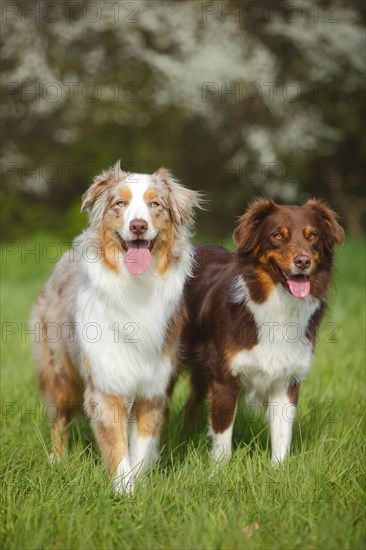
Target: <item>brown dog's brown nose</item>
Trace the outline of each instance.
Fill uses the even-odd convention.
[[[130,223],[129,227],[131,232],[136,235],[139,236],[143,235],[147,230],[148,227],[147,222],[141,219],[135,219],[130,222]]]
[[[302,270],[304,270],[310,267],[311,263],[311,259],[309,255],[299,255],[294,258],[294,263],[296,267]]]

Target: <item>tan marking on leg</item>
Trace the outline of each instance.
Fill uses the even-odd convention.
[[[117,467],[122,458],[126,456],[128,449],[127,430],[128,426],[127,399],[108,395],[95,391],[88,387],[85,394],[85,408],[87,413],[91,418],[91,425],[104,462],[105,462],[109,471],[113,476],[117,471]]]
[[[51,459],[53,456],[60,457],[65,453],[67,449],[68,439],[68,429],[67,431],[68,417],[63,414],[53,422],[51,420],[51,426],[52,448],[50,454]]]
[[[150,400],[136,399],[134,406],[134,411],[136,418],[137,426],[137,430],[140,435],[145,437],[150,435],[158,437],[166,419],[167,409],[167,403],[165,398],[161,397],[158,397]]]

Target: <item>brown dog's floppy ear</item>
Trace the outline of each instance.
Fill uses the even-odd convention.
[[[174,223],[177,226],[190,226],[193,222],[193,208],[201,206],[202,198],[201,194],[196,191],[188,189],[176,181],[170,171],[164,168],[160,168],[154,175],[163,181],[168,191],[167,203]]]
[[[252,251],[258,245],[259,237],[257,229],[267,216],[275,211],[277,207],[276,203],[270,199],[257,199],[240,218],[238,224],[233,233],[233,239],[235,244],[242,252],[247,253]]]
[[[337,217],[334,211],[329,208],[323,200],[313,199],[308,201],[305,205],[315,211],[323,230],[323,237],[326,245],[329,249],[333,248],[334,243],[343,244],[345,236],[344,230],[337,221]]]

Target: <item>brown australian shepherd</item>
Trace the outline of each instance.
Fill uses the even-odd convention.
[[[263,403],[266,407],[270,429],[273,463],[282,462],[289,450],[300,385],[310,367],[314,350],[316,333],[325,308],[326,295],[332,272],[335,245],[344,242],[344,232],[333,213],[322,201],[310,200],[303,206],[281,206],[270,200],[257,200],[241,218],[232,236],[238,250],[234,253],[212,246],[197,246],[195,252],[196,266],[193,278],[186,283],[185,295],[189,316],[183,335],[185,354],[191,365],[192,394],[187,406],[187,414],[193,414],[207,392],[209,403],[209,433],[212,439],[212,455],[216,459],[230,458],[232,433],[237,401],[240,393],[245,393],[248,399]]]

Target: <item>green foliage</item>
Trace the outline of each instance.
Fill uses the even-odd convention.
[[[163,437],[161,462],[133,497],[113,495],[87,422],[81,419],[73,419],[70,453],[63,463],[50,467],[46,455],[50,442],[49,430],[36,385],[28,335],[25,331],[31,305],[53,267],[47,260],[50,242],[58,246],[60,255],[64,247],[50,237],[40,236],[33,240],[18,244],[17,253],[3,246],[2,321],[17,324],[19,330],[2,345],[2,447],[1,470],[2,497],[1,534],[2,546],[8,550],[23,548],[35,549],[164,548],[230,549],[234,548],[323,549],[343,548],[351,550],[363,548],[365,534],[363,468],[365,449],[364,411],[365,391],[364,353],[361,344],[364,334],[363,304],[364,260],[363,242],[349,242],[339,251],[335,284],[330,297],[330,311],[320,331],[314,366],[302,387],[298,417],[294,427],[292,455],[283,467],[274,470],[270,464],[268,432],[264,418],[248,410],[239,412],[234,431],[234,455],[230,465],[214,470],[209,460],[204,414],[192,441],[187,442],[182,425],[182,410],[188,391],[188,378],[182,375],[173,396],[169,422]],[[40,252],[31,255],[30,249]]]
[[[169,167],[187,186],[206,191],[214,212],[220,212],[220,222],[203,213],[200,217],[200,226],[205,233],[219,238],[231,229],[234,217],[241,214],[247,201],[260,194],[288,203],[303,202],[315,194],[327,199],[340,214],[349,233],[360,236],[364,228],[365,208],[363,181],[365,146],[363,137],[365,66],[361,53],[365,46],[364,10],[362,2],[320,0],[316,2],[282,0],[271,4],[249,0],[218,2],[177,1],[153,2],[145,0],[110,7],[103,2],[94,7],[84,0],[73,7],[61,2],[56,19],[51,21],[43,3],[36,3],[34,14],[19,3],[6,14],[6,22],[3,26],[4,108],[1,113],[4,130],[3,174],[7,198],[3,207],[4,226],[2,239],[15,239],[42,229],[68,239],[69,220],[64,215],[90,183],[93,176],[121,158],[126,169],[148,173],[163,165]],[[88,8],[100,11],[96,21],[89,20]]]
[[[25,202],[18,197],[4,194],[2,204],[2,231],[1,233],[3,242],[23,239],[27,240],[42,232],[46,229],[51,234],[56,235],[66,241],[70,241],[86,227],[87,223],[87,217],[86,213],[80,213],[81,199],[75,201],[67,208],[60,210],[51,205],[40,204],[36,202]]]

